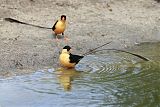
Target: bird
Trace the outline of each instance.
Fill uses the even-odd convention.
[[[59,61],[62,66],[68,68],[74,68],[77,63],[78,65],[78,62],[85,56],[75,55],[71,54],[71,47],[67,45],[68,46],[64,46],[61,53],[59,57]]]
[[[64,32],[66,28],[66,15],[61,15],[61,19],[56,21],[53,26],[52,29],[55,34],[57,42],[58,40],[57,34],[62,34],[64,37],[65,40],[67,38],[64,36]]]

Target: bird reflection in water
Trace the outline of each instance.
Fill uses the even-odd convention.
[[[75,70],[74,68],[72,69],[59,68],[57,71],[58,75],[58,79],[60,83],[63,87],[65,91],[71,91],[72,87],[72,82],[74,79],[75,78],[80,76],[80,72]]]

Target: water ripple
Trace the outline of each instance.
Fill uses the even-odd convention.
[[[160,93],[160,84],[159,86],[160,80],[159,76],[160,74],[160,61],[150,61],[146,62],[133,59],[129,56],[123,55],[122,56],[118,53],[113,54],[112,52],[108,54],[96,55],[91,55],[87,56],[82,60],[80,62],[76,67],[76,69],[64,69],[62,68],[56,69],[40,70],[30,75],[19,76],[11,78],[7,80],[1,80],[0,90],[7,93],[0,93],[3,98],[7,95],[6,99],[0,98],[0,103],[4,104],[5,101],[9,102],[18,101],[17,105],[18,104],[28,104],[25,102],[31,102],[30,105],[35,105],[39,107],[39,102],[35,103],[38,99],[47,105],[64,106],[73,107],[77,104],[77,107],[85,106],[94,107],[92,106],[124,107],[133,106],[133,107],[137,106],[142,107],[148,106],[153,107],[159,105]],[[22,96],[18,98],[15,96],[23,94],[21,95],[25,94],[24,99]],[[27,101],[23,100],[27,98]]]

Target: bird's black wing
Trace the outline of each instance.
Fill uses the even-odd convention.
[[[52,28],[53,32],[56,28],[55,27],[58,21],[58,19],[53,26]]]
[[[70,62],[71,63],[76,63],[76,64],[85,56],[74,55],[70,53],[70,58],[69,56]]]

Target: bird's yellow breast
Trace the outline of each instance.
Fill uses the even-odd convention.
[[[55,26],[55,30],[53,31],[57,34],[60,34],[64,32],[66,27],[66,23],[63,21],[59,20]]]
[[[60,54],[59,60],[61,65],[65,67],[72,68],[74,67],[76,63],[70,63],[70,61],[69,56],[70,58],[69,54],[65,53],[61,53],[63,54]]]

